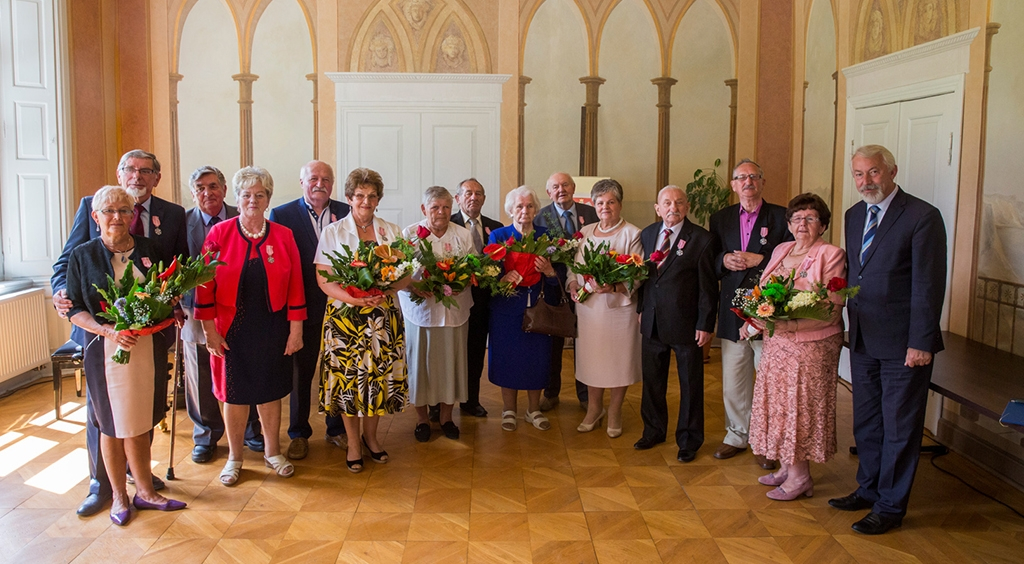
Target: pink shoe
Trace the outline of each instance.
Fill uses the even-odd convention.
[[[768,498],[779,501],[791,501],[797,499],[801,494],[807,497],[813,497],[813,482],[808,481],[803,488],[792,492],[786,492],[780,485],[766,494]]]
[[[767,475],[765,475],[758,478],[758,482],[763,485],[770,486],[779,486],[783,484],[786,480],[786,476],[780,476],[775,473],[770,473]]]

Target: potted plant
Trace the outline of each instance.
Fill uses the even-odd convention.
[[[700,225],[706,227],[711,215],[728,205],[731,192],[727,182],[717,174],[717,169],[721,164],[721,159],[716,159],[712,169],[697,169],[694,173],[693,181],[686,185],[686,192],[690,208],[690,215]]]

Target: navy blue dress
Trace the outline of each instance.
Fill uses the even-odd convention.
[[[551,349],[551,337],[547,335],[522,332],[522,323],[528,300],[531,305],[536,302],[542,284],[547,284],[545,291],[545,300],[554,304],[559,300],[558,278],[541,277],[540,282],[528,288],[520,287],[514,297],[493,296],[490,301],[488,377],[493,384],[501,387],[522,390],[539,390],[547,387]],[[522,235],[512,225],[491,231],[489,243],[504,242],[511,236],[518,240],[522,240]],[[545,234],[547,229],[535,227],[535,237]]]

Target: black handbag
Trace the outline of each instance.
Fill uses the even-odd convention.
[[[572,309],[564,289],[559,285],[561,296],[558,305],[551,305],[544,300],[544,286],[542,282],[540,293],[535,304],[525,309],[522,327],[523,332],[544,334],[556,337],[571,338],[576,338],[576,316]]]

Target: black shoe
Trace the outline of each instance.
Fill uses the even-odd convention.
[[[153,487],[155,491],[160,491],[166,489],[166,485],[163,480],[162,480],[155,475],[153,475],[152,478]]]
[[[872,508],[874,503],[862,497],[855,493],[843,497],[829,499],[828,504],[833,508],[844,511],[858,511]]]
[[[677,460],[681,462],[686,463],[690,462],[694,460],[696,456],[696,451],[691,450],[687,449],[680,449],[677,456]]]
[[[378,452],[374,452],[369,446],[364,435],[362,438],[363,447],[364,446],[370,454],[372,460],[377,463],[384,464],[388,462],[389,458],[388,454],[384,449]]]
[[[77,515],[84,517],[87,517],[95,514],[102,510],[110,501],[110,497],[102,497],[98,494],[90,493],[85,498],[76,511]]]
[[[431,422],[439,422],[439,417],[440,409],[439,405],[428,406],[428,420]]]
[[[869,512],[867,516],[853,524],[851,528],[857,532],[868,535],[877,535],[882,534],[892,529],[900,527],[902,523],[902,516],[887,516],[873,512]]]
[[[664,442],[664,439],[658,440],[651,439],[646,437],[642,437],[633,445],[636,450],[646,450]]]
[[[211,461],[216,450],[216,445],[209,446],[207,445],[195,445],[192,451],[191,457],[193,462],[199,464],[203,464]]]
[[[429,424],[424,423],[420,423],[415,427],[414,431],[414,435],[417,441],[422,442],[428,442],[431,435],[431,428]]]
[[[458,427],[452,421],[448,421],[441,425],[441,428],[445,436],[449,439],[456,440],[460,438],[460,431]]]
[[[244,443],[246,447],[255,452],[261,452],[261,453],[265,451],[265,443],[264,438],[262,434],[250,439],[245,439]]]
[[[460,411],[464,414],[476,417],[486,417],[488,413],[486,409],[480,404],[476,404],[471,406],[467,404],[460,404]]]

